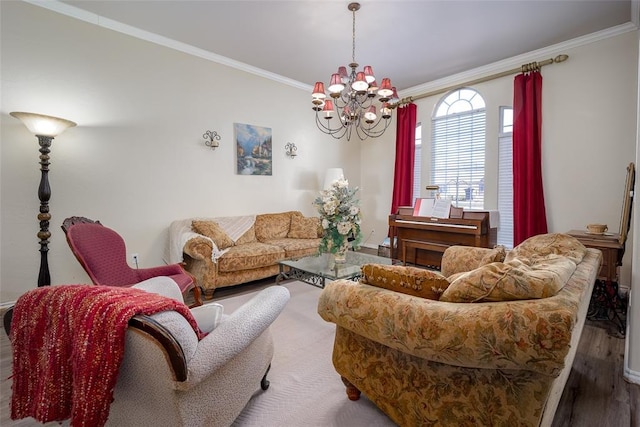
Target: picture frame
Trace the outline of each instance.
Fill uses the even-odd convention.
[[[236,146],[236,173],[240,175],[256,175],[271,176],[273,167],[272,158],[272,132],[271,128],[239,123],[234,123],[234,127]]]

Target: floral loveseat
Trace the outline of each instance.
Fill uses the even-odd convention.
[[[442,274],[399,266],[365,265],[361,282],[339,280],[331,283],[322,292],[317,309],[322,318],[337,324],[333,358],[333,364],[345,383],[350,400],[356,400],[361,391],[395,422],[402,426],[442,425],[447,426],[550,426],[571,367],[584,323],[591,293],[602,259],[600,251],[586,248],[574,238],[561,234],[548,234],[530,238],[504,256],[499,249],[451,247],[443,255]]]
[[[306,217],[299,211],[288,212],[228,217],[204,218],[190,218],[172,222],[169,228],[169,237],[165,260],[169,263],[184,262],[185,269],[195,276],[197,283],[203,290],[206,296],[210,297],[217,288],[235,285],[276,275],[279,271],[278,262],[285,259],[294,259],[317,254],[322,231],[317,217]]]

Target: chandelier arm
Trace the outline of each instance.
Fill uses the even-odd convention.
[[[316,110],[316,124],[319,129],[324,133],[330,135],[336,139],[341,139],[346,132],[346,128],[342,126],[335,128],[330,127],[323,124],[322,121],[327,119],[321,118]]]

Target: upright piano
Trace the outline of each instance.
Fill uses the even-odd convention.
[[[489,211],[463,211],[462,218],[436,218],[415,216],[407,209],[400,208],[397,214],[390,215],[389,220],[391,248],[391,258],[401,260],[403,262],[440,269],[442,254],[449,246],[460,245],[489,248],[493,248],[496,244],[497,238],[497,228],[491,228]]]

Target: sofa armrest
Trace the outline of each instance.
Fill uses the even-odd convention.
[[[188,255],[192,258],[198,260],[208,260],[212,259],[213,247],[213,242],[205,237],[201,236],[190,238],[186,243],[183,248],[183,252]]]
[[[477,247],[461,246],[452,246],[447,248],[443,254],[441,262],[441,272],[446,278],[457,273],[466,272],[470,271],[480,266],[484,257],[492,253],[493,249]]]
[[[218,326],[199,342],[192,358],[188,360],[189,376],[185,382],[177,383],[176,387],[182,391],[194,387],[227,363],[265,332],[276,319],[284,308],[290,297],[289,289],[279,286],[272,286],[261,291],[250,300],[221,321]]]
[[[323,319],[334,323],[355,333],[400,351],[431,361],[463,367],[497,369],[525,369],[556,377],[564,366],[564,360],[569,350],[572,330],[576,320],[580,291],[570,292],[541,300],[534,300],[492,303],[450,303],[419,298],[346,280],[337,280],[326,286],[319,299],[318,312]]]

